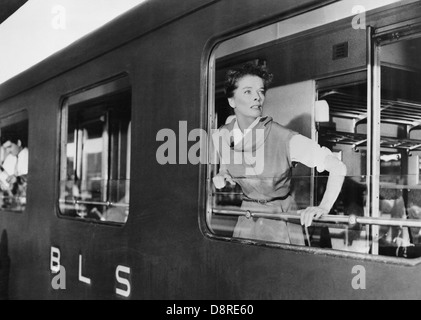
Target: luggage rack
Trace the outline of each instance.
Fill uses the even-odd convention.
[[[331,90],[320,95],[320,99],[326,100],[329,104],[330,108],[330,115],[334,117],[345,118],[354,120],[354,132],[358,125],[367,121],[367,98],[359,95],[354,95],[338,90]],[[393,100],[381,99],[381,122],[386,123],[400,125],[406,125],[408,137],[413,130],[421,130],[421,103],[406,101],[401,99]],[[364,134],[341,132],[326,129],[319,132],[319,137],[328,142],[343,144],[352,145],[354,150],[358,151],[359,147],[367,147],[367,136]],[[409,153],[413,151],[421,151],[421,140],[411,139],[407,138],[381,137],[380,146],[386,148],[405,150]]]
[[[355,120],[357,125],[367,119],[367,101],[366,97],[354,95],[336,90],[331,90],[319,96],[321,100],[325,100],[329,103],[331,115],[338,117],[353,119]],[[384,123],[400,124],[409,126],[410,132],[416,128],[421,129],[421,103],[400,99],[394,100],[381,99],[381,121]]]
[[[335,144],[339,144],[352,145],[354,150],[357,151],[361,147],[367,147],[367,136],[363,134],[355,134],[351,133],[330,131],[321,131],[318,137],[324,141],[329,142]],[[394,138],[388,137],[381,137],[380,146],[383,148],[387,148],[405,150],[409,153],[413,151],[421,151],[421,140],[405,139]]]

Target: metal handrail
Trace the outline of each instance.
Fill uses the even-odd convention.
[[[114,207],[129,208],[129,204],[117,203],[109,202],[94,201],[76,200],[71,200],[59,199],[59,202],[63,204],[68,204],[75,205],[79,204],[92,205],[105,206],[110,207]]]
[[[398,219],[375,218],[358,216],[352,215],[348,216],[340,215],[327,215],[317,219],[312,220],[315,222],[341,224],[346,224],[350,226],[353,226],[357,224],[382,226],[403,227],[412,227],[421,228],[421,220],[405,219],[406,220]],[[282,212],[276,213],[252,212],[248,210],[236,210],[230,209],[228,210],[224,209],[216,208],[211,211],[216,215],[237,216],[243,216],[247,218],[264,218],[273,220],[290,221],[300,221],[300,214],[291,212],[283,213]]]

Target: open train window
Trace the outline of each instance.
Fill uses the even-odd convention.
[[[25,210],[29,159],[28,144],[28,121],[27,110],[7,117],[0,118],[0,138],[1,142],[0,155],[1,164],[0,169],[0,210],[5,211],[22,212]]]
[[[63,104],[61,116],[61,152],[59,209],[62,216],[88,221],[123,224],[127,221],[129,212],[130,174],[131,130],[131,88],[127,77],[123,77],[70,96],[66,98]]]
[[[236,110],[226,93],[226,74],[245,66],[263,67],[273,75],[273,81],[260,98],[262,111],[258,125],[263,128],[264,142],[263,158],[264,168],[262,173],[245,173],[250,166],[246,158],[247,132],[243,133],[243,150],[235,150],[241,141],[232,143],[228,152],[234,158],[239,155],[239,163],[227,167],[220,150],[224,137],[215,143],[215,138],[209,144],[216,149],[211,152],[213,158],[209,167],[207,225],[214,236],[261,244],[348,251],[369,253],[369,235],[361,225],[348,226],[342,222],[338,223],[336,216],[364,215],[367,205],[364,198],[367,190],[366,147],[361,145],[358,150],[341,143],[333,144],[319,134],[326,128],[332,128],[334,132],[347,132],[351,135],[358,132],[361,138],[367,140],[366,125],[359,126],[357,131],[329,113],[329,106],[319,94],[321,79],[330,78],[332,74],[342,74],[347,63],[354,72],[343,77],[345,82],[358,83],[361,88],[367,87],[366,33],[353,30],[318,28],[309,32],[285,37],[273,30],[289,30],[289,24],[297,21],[284,21],[221,43],[215,51],[211,62],[212,78],[209,124],[212,133],[222,126],[234,135],[237,123]],[[327,175],[320,164],[313,163],[313,159],[327,157],[339,158],[350,169],[342,188],[329,209],[330,224],[327,220],[315,221],[309,229],[301,225],[299,212],[310,207],[316,207],[323,203],[323,197],[327,192]],[[227,182],[222,189],[214,183],[215,177],[225,170],[234,178],[235,186]],[[340,59],[325,48],[334,48],[347,41],[347,55]],[[304,140],[293,140],[297,134],[306,139],[304,144],[298,145]],[[268,39],[275,34],[268,43],[259,43],[261,38]],[[250,144],[258,146],[258,137]],[[367,113],[367,104],[361,108]],[[246,47],[254,42],[258,45]],[[251,152],[258,153],[257,147]]]
[[[404,32],[412,32],[406,38],[397,36],[392,28],[375,30],[356,30],[345,20],[295,34],[287,31],[307,18],[303,15],[224,41],[217,46],[210,61],[209,112],[210,157],[208,165],[206,227],[213,237],[257,244],[316,251],[343,256],[367,257],[399,263],[413,259],[421,262],[421,199],[420,188],[421,147],[420,44],[421,36],[415,36],[421,27],[407,26]],[[299,212],[305,208],[319,206],[328,188],[328,172],[292,162],[288,170],[289,193],[280,194],[272,192],[282,189],[285,176],[246,174],[246,170],[253,162],[246,162],[247,132],[236,138],[236,107],[223,90],[227,72],[245,65],[263,66],[275,76],[269,89],[261,92],[265,99],[260,120],[271,118],[285,129],[285,137],[291,131],[301,134],[328,150],[346,165],[347,173],[340,192],[328,215],[316,220],[309,229],[301,226]],[[218,177],[221,173],[231,178],[222,182]],[[250,134],[250,146],[257,146],[258,136],[255,142]],[[221,150],[231,159],[231,163],[224,160]],[[215,134],[222,126],[225,130],[215,138]],[[282,150],[292,153],[290,144]],[[251,123],[251,127],[260,125],[260,121]],[[223,149],[225,139],[227,150]],[[341,48],[347,52],[337,52]]]

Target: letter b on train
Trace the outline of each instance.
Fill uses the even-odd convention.
[[[55,274],[55,275],[52,280],[51,284],[53,289],[56,290],[65,290],[66,288],[66,271],[64,267],[60,264],[60,260],[61,254],[59,249],[54,247],[51,247],[50,265],[50,269],[53,274]]]

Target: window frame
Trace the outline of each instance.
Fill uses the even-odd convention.
[[[58,218],[77,222],[107,226],[118,227],[122,228],[126,226],[129,220],[131,206],[130,201],[126,204],[120,205],[109,200],[99,203],[95,203],[95,201],[87,201],[91,204],[104,205],[108,207],[124,207],[129,212],[125,222],[104,221],[91,219],[85,219],[66,215],[61,212],[60,205],[62,201],[61,196],[63,170],[67,169],[67,148],[62,147],[67,144],[68,132],[68,122],[69,106],[82,103],[88,103],[109,95],[113,96],[118,93],[128,91],[132,102],[130,106],[130,112],[133,116],[133,90],[132,82],[128,73],[123,73],[108,79],[85,87],[65,95],[60,99],[59,134],[59,157],[58,183],[56,199],[56,214]],[[130,147],[127,151],[127,165],[126,172],[128,176],[126,180],[130,181],[131,170],[132,126],[131,124],[132,116],[131,116],[128,128],[128,133],[127,142]],[[107,169],[112,164],[109,163],[110,151],[107,146],[106,154],[107,162]],[[75,201],[74,204],[85,204],[84,201]],[[103,180],[109,181],[108,172]],[[129,199],[131,187],[129,187],[128,194]],[[105,187],[109,186],[108,182]],[[107,143],[109,146],[109,139]]]
[[[250,28],[244,28],[228,34],[210,39],[205,48],[202,63],[203,76],[202,89],[203,94],[202,105],[203,114],[202,119],[202,127],[206,128],[208,133],[208,163],[201,172],[201,180],[207,183],[201,184],[200,205],[202,209],[199,219],[201,230],[205,237],[213,240],[259,246],[270,247],[291,251],[345,258],[376,262],[396,265],[413,267],[421,264],[421,257],[412,259],[406,259],[402,257],[382,256],[378,255],[341,251],[333,249],[318,248],[277,243],[266,243],[261,241],[221,236],[214,234],[209,219],[213,212],[212,201],[212,181],[211,172],[215,162],[211,157],[211,148],[212,140],[209,133],[215,126],[214,120],[215,116],[216,68],[216,52],[219,45],[227,41],[266,27],[271,24],[266,23]],[[368,139],[367,150],[367,179],[371,179],[367,183],[368,190],[367,207],[371,208],[370,213],[377,209],[372,205],[379,207],[379,203],[371,200],[377,196],[373,191],[376,187],[376,182],[372,177],[373,173],[372,168],[375,159],[372,155],[376,153],[375,141],[373,137],[377,132],[372,133],[370,127],[376,114],[372,114],[373,105],[377,103],[374,91],[380,80],[379,75],[376,76],[375,66],[379,59],[375,55],[375,37],[377,29],[383,32],[383,28],[376,29],[369,27],[367,31],[367,50],[368,54],[366,67],[367,75],[367,98],[368,120],[367,135]],[[342,216],[329,216],[320,218],[320,222],[346,223],[350,225],[361,223],[367,228],[378,228],[382,225],[395,226],[421,227],[421,222],[399,220],[399,222],[372,216],[366,217]],[[300,37],[307,32],[314,30],[326,30],[327,23],[301,32],[294,33],[292,37],[288,35],[286,38]],[[282,23],[293,17],[307,13],[299,12],[294,15],[279,18],[271,23]],[[232,212],[234,216],[249,216],[250,212]],[[249,47],[245,51],[256,49],[272,41]],[[254,217],[271,217],[266,214],[255,214]],[[283,36],[280,40],[285,39]]]
[[[26,148],[28,149],[28,177],[26,195],[26,202],[25,209],[20,211],[7,209],[0,209],[0,214],[4,213],[17,214],[26,214],[28,205],[28,191],[30,190],[29,186],[30,176],[29,164],[30,164],[31,154],[29,146],[30,135],[29,134],[29,110],[25,108],[23,109],[2,115],[0,115],[0,133],[2,128],[21,122],[27,122],[27,144]]]

